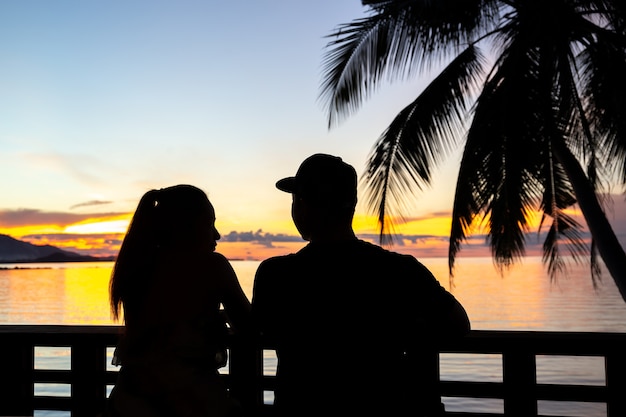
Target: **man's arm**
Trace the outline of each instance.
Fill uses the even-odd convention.
[[[463,336],[469,333],[471,326],[469,318],[465,309],[459,301],[455,299],[445,318],[445,323],[441,323],[444,330],[442,333],[449,336]]]
[[[418,274],[422,276],[421,280],[425,303],[430,306],[429,309],[433,314],[427,320],[426,326],[430,328],[434,333],[440,337],[459,337],[467,335],[471,329],[470,321],[467,312],[461,303],[456,299],[452,293],[447,290],[439,283],[430,270],[414,258],[419,270]]]

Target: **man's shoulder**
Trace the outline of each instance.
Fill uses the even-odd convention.
[[[276,293],[281,293],[292,280],[294,276],[300,276],[303,269],[296,254],[288,254],[264,259],[259,265],[255,274],[255,287],[264,289]]]
[[[411,255],[397,252],[390,250],[378,245],[362,240],[358,240],[357,250],[375,256],[386,257],[392,259],[402,260],[404,261],[413,262],[417,261],[416,258]]]
[[[259,265],[258,270],[262,272],[269,270],[283,270],[287,268],[292,265],[296,265],[299,258],[297,254],[291,253],[291,254],[276,256],[268,258],[262,261]]]
[[[415,273],[431,275],[430,271],[415,257],[412,255],[398,252],[390,250],[378,245],[365,241],[359,240],[359,257],[366,259],[370,259],[372,263],[376,263],[380,265],[397,272],[404,271],[411,274]]]

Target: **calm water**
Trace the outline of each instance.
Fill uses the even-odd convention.
[[[612,280],[606,271],[598,288],[594,289],[586,266],[572,266],[567,274],[555,282],[549,280],[539,258],[526,258],[523,264],[514,268],[504,276],[500,276],[494,268],[490,258],[461,258],[455,274],[454,285],[451,290],[468,311],[474,329],[497,330],[540,330],[626,332],[626,304],[621,298]],[[101,263],[16,265],[0,263],[0,280],[0,324],[87,324],[112,325],[108,304],[108,284],[112,263]],[[604,384],[602,359],[597,358],[538,358],[538,382]],[[469,355],[461,358],[442,358],[441,370],[443,379],[490,381],[501,381],[501,361],[499,356]],[[566,403],[539,403],[540,413],[591,417],[606,416],[604,405]],[[451,411],[467,410],[502,411],[502,404],[498,401],[445,398],[446,408]],[[249,261],[232,261],[246,295],[251,298],[253,277],[259,262]],[[62,366],[68,354],[61,349],[38,352],[38,367]],[[421,260],[431,270],[444,286],[449,289],[446,258],[426,258]],[[62,387],[38,387],[38,393],[64,395]],[[41,411],[36,416],[66,416],[67,414]],[[270,356],[265,366],[271,370],[276,364]]]

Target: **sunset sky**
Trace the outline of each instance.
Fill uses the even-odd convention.
[[[187,182],[205,190],[216,208],[217,226],[224,238],[217,249],[232,257],[261,258],[303,245],[290,218],[290,196],[275,189],[275,180],[294,174],[302,160],[316,151],[340,155],[361,173],[374,142],[396,114],[422,90],[426,78],[386,85],[369,99],[358,113],[329,131],[324,110],[318,98],[326,36],[339,25],[363,16],[366,10],[359,0],[273,1],[154,0],[104,1],[64,0],[0,1],[0,149],[3,158],[0,167],[0,233],[35,243],[48,243],[70,250],[98,255],[114,255],[140,196],[148,190]],[[398,229],[407,251],[426,256],[446,255],[451,207],[459,159],[458,153],[450,157],[434,179],[433,188],[418,195],[410,221]],[[361,236],[374,236],[377,222],[359,205],[354,227]],[[620,226],[626,224],[622,197],[618,198],[611,221]]]

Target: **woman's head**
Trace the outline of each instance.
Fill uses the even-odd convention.
[[[146,246],[154,245],[159,248],[184,245],[192,245],[209,246],[211,250],[215,250],[216,242],[221,237],[215,228],[215,213],[213,207],[204,191],[192,185],[182,184],[147,192],[141,200],[129,229],[128,234],[140,235],[139,238],[144,237]]]
[[[121,305],[128,311],[128,300],[137,297],[149,284],[151,272],[160,256],[169,251],[187,248],[194,248],[214,251],[220,236],[215,227],[215,211],[205,192],[193,185],[182,184],[155,190],[151,190],[143,195],[134,214],[119,252],[113,271],[111,282],[111,305],[114,318],[118,319]]]

